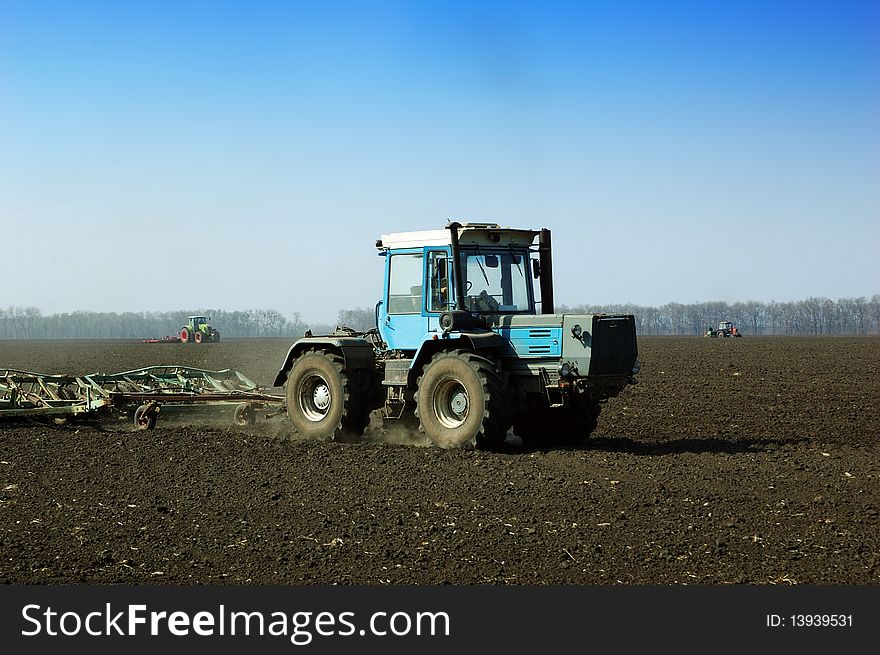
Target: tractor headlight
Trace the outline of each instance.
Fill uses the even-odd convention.
[[[575,324],[571,329],[572,336],[576,339],[580,339],[583,332],[583,330],[580,324]]]
[[[639,359],[636,359],[633,366],[632,370],[632,374],[638,374],[641,368],[641,364]]]
[[[561,378],[568,378],[571,373],[571,366],[567,363],[562,363],[558,368],[558,373]]]

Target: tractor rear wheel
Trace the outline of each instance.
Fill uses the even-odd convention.
[[[189,330],[185,327],[181,329],[180,334],[180,338],[181,342],[186,343],[189,341],[191,335],[190,334]]]
[[[335,354],[310,349],[294,361],[286,385],[286,402],[288,418],[297,432],[308,438],[324,440],[355,440],[362,435],[369,422],[370,411],[366,386],[363,381],[367,377],[345,369],[343,358]]]
[[[416,411],[422,429],[433,443],[443,448],[475,447],[489,447],[503,443],[511,423],[512,406],[503,374],[496,363],[487,358],[468,351],[454,350],[437,353],[427,365],[418,381]]]

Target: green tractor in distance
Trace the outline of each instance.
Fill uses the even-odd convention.
[[[199,344],[207,342],[220,342],[220,332],[207,323],[209,319],[204,316],[190,316],[188,319],[188,324],[182,327],[180,331],[180,340],[182,343],[193,342]]]
[[[737,327],[730,321],[720,321],[717,329],[709,328],[704,336],[714,338],[741,337],[742,335]]]

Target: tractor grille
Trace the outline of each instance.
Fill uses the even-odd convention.
[[[553,331],[549,328],[534,328],[529,330],[529,341],[549,341],[553,336]],[[548,343],[531,343],[528,347],[528,354],[533,355],[549,355],[553,354],[552,346]]]
[[[606,375],[630,375],[638,353],[634,316],[630,315],[620,316],[597,316],[593,318],[592,348],[589,372],[591,376]]]
[[[515,326],[511,327],[500,327],[499,334],[508,340],[513,351],[517,357],[559,357],[561,353],[561,327],[536,327]]]

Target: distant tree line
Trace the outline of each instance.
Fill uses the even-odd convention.
[[[178,334],[182,326],[186,324],[188,316],[203,315],[209,318],[212,325],[221,332],[221,337],[268,337],[301,336],[305,330],[310,328],[317,333],[331,330],[332,326],[321,324],[307,325],[297,312],[288,318],[275,310],[258,309],[231,311],[204,309],[157,312],[95,312],[79,311],[45,315],[36,307],[11,307],[4,309],[0,308],[0,339],[129,338],[147,338]]]
[[[732,320],[744,335],[857,335],[880,334],[880,293],[868,299],[863,297],[838,299],[816,298],[790,302],[707,302],[687,304],[669,303],[657,308],[630,304],[557,306],[556,312],[627,314],[635,314],[639,335],[701,335],[722,320]],[[298,312],[287,318],[276,310],[255,309],[234,311],[214,310],[186,310],[163,312],[76,312],[45,315],[36,307],[10,307],[0,310],[0,339],[129,338],[146,338],[177,334],[189,315],[206,315],[224,337],[299,337],[309,328],[315,334],[329,333],[334,325],[304,322]],[[375,308],[340,309],[336,323],[362,331],[375,327]]]
[[[705,302],[688,304],[668,303],[658,308],[627,304],[603,305],[556,306],[556,312],[594,313],[598,312],[632,314],[636,317],[638,333],[644,335],[702,335],[711,327],[716,327],[719,321],[728,320],[733,322],[744,335],[857,335],[880,334],[880,295],[875,294],[870,300],[863,297],[833,300],[813,297],[804,300],[788,302],[772,302],[748,301],[729,304],[725,302]]]

